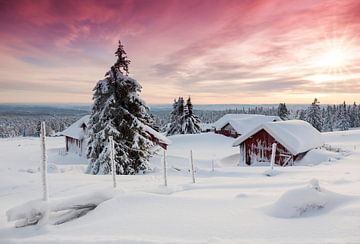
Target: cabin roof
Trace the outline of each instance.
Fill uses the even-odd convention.
[[[58,134],[61,135],[66,136],[77,139],[81,139],[85,137],[84,131],[81,127],[82,123],[83,124],[87,125],[89,121],[90,115],[86,115],[81,118],[68,127],[68,128]],[[145,131],[153,136],[159,140],[159,142],[166,144],[171,144],[171,141],[164,136],[164,135],[159,132],[158,132],[150,127],[139,122],[143,127]]]
[[[166,136],[150,127],[151,126],[143,125],[146,132],[147,132],[152,135],[159,140],[159,142],[163,143],[168,145],[171,144],[171,140],[169,140]]]
[[[225,125],[229,124],[234,128],[237,133],[242,135],[245,134],[258,126],[263,123],[276,121],[280,121],[281,119],[277,116],[254,115],[252,114],[227,114],[214,123],[216,128],[216,130],[218,130],[222,129]]]
[[[84,116],[72,124],[66,129],[58,134],[60,135],[67,136],[76,139],[81,139],[85,137],[84,131],[81,127],[82,123],[83,124],[87,125],[88,122],[90,117],[89,115],[86,115]]]
[[[258,126],[252,130],[236,139],[232,146],[238,146],[250,137],[258,132],[263,129],[268,133],[276,140],[289,150],[294,156],[300,153],[309,151],[311,149],[324,145],[324,141],[321,133],[308,123],[304,121],[300,120],[289,120],[287,121],[279,121],[275,123],[270,122],[262,124]]]

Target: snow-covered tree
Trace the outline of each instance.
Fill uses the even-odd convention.
[[[306,111],[305,120],[309,123],[315,128],[320,131],[322,131],[322,121],[321,110],[319,105],[319,101],[315,98],[312,104],[308,107]]]
[[[167,130],[167,136],[173,135],[180,134],[191,134],[200,133],[201,129],[199,125],[200,120],[193,112],[193,106],[191,102],[190,96],[185,105],[183,97],[179,97],[177,101],[175,98],[173,105],[173,109],[170,115],[171,117],[170,123]]]
[[[178,100],[174,99],[173,108],[173,109],[170,114],[170,124],[169,124],[166,132],[167,136],[169,136],[179,134],[183,134],[182,131],[182,121],[184,113],[184,101],[182,97],[179,97]]]
[[[87,156],[90,160],[87,172],[93,174],[107,174],[111,173],[109,136],[113,136],[114,143],[116,154],[115,153],[116,174],[134,174],[148,169],[148,160],[151,154],[149,149],[153,144],[148,138],[145,130],[146,126],[151,124],[151,118],[148,112],[148,109],[143,101],[139,96],[141,89],[141,85],[135,80],[128,76],[128,66],[130,62],[127,57],[122,45],[119,40],[119,46],[116,52],[117,61],[105,75],[105,79],[98,81],[94,89],[92,112],[89,121],[88,127],[89,139]]]
[[[331,106],[327,106],[327,107],[323,116],[323,131],[324,131],[328,132],[333,131],[334,127],[334,118]]]
[[[348,130],[350,128],[350,124],[349,117],[345,101],[342,105],[340,105],[338,110],[337,117],[337,122],[336,127],[340,129],[341,130]]]
[[[278,109],[277,113],[279,117],[283,120],[288,120],[289,118],[290,113],[289,112],[287,108],[285,103],[280,103],[278,107]]]
[[[191,98],[189,97],[184,108],[184,117],[182,127],[182,132],[185,134],[194,134],[201,133],[201,129],[199,123],[200,123],[200,119],[193,113],[193,106],[191,102]]]

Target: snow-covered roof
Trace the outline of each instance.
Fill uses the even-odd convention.
[[[62,132],[58,134],[61,135],[71,137],[77,139],[82,139],[85,135],[84,136],[84,131],[81,127],[82,123],[83,124],[87,125],[88,121],[89,121],[90,115],[86,115],[81,118],[75,122]],[[156,138],[162,143],[167,144],[171,144],[171,142],[167,137],[148,126],[141,123],[145,131],[152,135]]]
[[[159,142],[163,143],[168,145],[171,144],[171,140],[169,140],[166,136],[150,127],[146,125],[144,125],[144,127],[145,131],[152,135],[159,140]]]
[[[324,141],[321,133],[308,123],[304,121],[300,120],[290,120],[286,121],[279,121],[274,123],[272,122],[264,123],[235,140],[232,146],[238,146],[242,143],[247,139],[259,131],[263,129],[267,132],[277,141],[285,147],[294,155],[296,155],[300,153],[309,151],[311,149],[324,145]]]
[[[234,128],[237,133],[241,135],[245,134],[258,126],[263,123],[276,121],[280,121],[281,119],[277,116],[254,115],[252,115],[254,114],[227,114],[214,123],[216,130],[220,130],[222,128],[227,124],[229,124]]]
[[[77,139],[81,139],[85,136],[83,128],[81,128],[82,123],[83,124],[87,125],[88,121],[89,121],[90,115],[86,115],[81,118],[68,127],[68,128],[58,134],[61,135],[66,136]]]

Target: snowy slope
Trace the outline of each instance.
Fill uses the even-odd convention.
[[[159,155],[151,160],[155,171],[146,175],[124,176],[117,176],[119,188],[113,198],[101,204],[94,210],[79,219],[60,225],[34,226],[16,229],[13,223],[7,222],[5,212],[12,207],[41,197],[40,173],[37,171],[40,153],[39,140],[35,138],[0,139],[0,243],[146,243],[337,243],[360,243],[360,131],[324,133],[325,143],[351,151],[350,155],[336,161],[326,162],[313,166],[277,167],[278,174],[270,178],[263,174],[266,168],[262,167],[217,167],[213,173],[209,163],[214,157],[221,161],[237,153],[237,149],[232,148],[233,139],[211,133],[198,135],[172,137],[168,153],[168,189],[162,186],[163,182]],[[59,169],[49,175],[50,200],[57,200],[102,191],[106,192],[111,190],[111,176],[94,176],[81,173],[87,163],[78,158],[63,156],[57,152],[64,147],[64,138],[48,138],[49,162]],[[196,184],[192,184],[188,166],[188,153],[190,149],[194,150],[194,158],[197,163]],[[315,192],[307,186],[313,178],[318,179],[324,194]],[[311,213],[303,215],[292,215],[292,206],[301,208],[310,206]],[[301,205],[291,201],[293,197],[302,199]],[[182,164],[181,171],[175,170],[172,165]],[[312,204],[324,205],[324,207],[311,208]]]

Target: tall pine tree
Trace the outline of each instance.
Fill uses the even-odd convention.
[[[285,103],[280,103],[278,107],[278,109],[277,113],[279,117],[283,120],[288,120],[289,118],[290,113],[289,112],[287,108]]]
[[[350,126],[349,116],[348,114],[347,107],[345,102],[345,100],[343,104],[339,106],[337,117],[337,128],[339,128],[341,130],[348,130]]]
[[[306,111],[305,120],[308,122],[315,128],[319,131],[322,131],[322,121],[321,110],[319,105],[319,101],[315,98],[312,104],[308,107]]]
[[[193,134],[200,133],[201,129],[199,124],[200,120],[193,112],[193,107],[190,96],[185,104],[183,97],[179,97],[177,101],[175,98],[173,105],[173,109],[170,115],[171,120],[167,130],[167,135],[169,136],[179,134]]]
[[[153,144],[148,138],[146,131],[146,126],[150,125],[152,121],[145,104],[139,96],[141,89],[141,85],[135,80],[127,76],[129,72],[128,66],[130,62],[120,41],[116,54],[117,59],[115,63],[105,75],[105,79],[99,81],[96,85],[94,89],[92,112],[88,123],[89,135],[88,150],[87,155],[90,161],[87,172],[93,174],[109,174],[111,171],[109,144],[108,136],[113,136],[114,140],[116,155],[115,154],[116,174],[135,174],[141,171],[148,169],[148,160],[151,154],[150,149]]]
[[[191,102],[191,98],[189,97],[187,100],[184,110],[184,117],[182,126],[182,130],[184,134],[194,134],[201,133],[201,129],[199,123],[200,123],[200,119],[193,113],[193,106]]]

